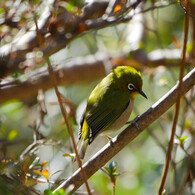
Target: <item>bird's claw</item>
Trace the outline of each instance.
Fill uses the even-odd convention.
[[[138,126],[137,121],[138,120],[140,116],[138,115],[132,120],[127,122],[126,124],[134,124],[138,131],[141,131],[140,127]]]

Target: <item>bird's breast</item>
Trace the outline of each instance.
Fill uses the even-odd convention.
[[[129,104],[122,114],[120,116],[108,129],[109,130],[107,130],[102,133],[106,133],[105,134],[110,132],[118,130],[125,125],[129,118],[132,111],[134,100],[131,99]]]

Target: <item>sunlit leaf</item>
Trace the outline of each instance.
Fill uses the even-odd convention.
[[[43,175],[40,171],[36,170],[33,170],[33,172],[41,176],[43,176]]]
[[[78,7],[82,7],[83,5],[83,0],[71,0],[69,1],[71,5]]]
[[[162,195],[164,195],[166,191],[165,188],[162,193]]]
[[[22,108],[23,105],[22,102],[21,102],[17,100],[12,100],[8,101],[1,106],[1,111],[2,111],[6,114],[10,115]]]
[[[186,129],[190,129],[192,125],[192,120],[188,119],[187,119],[184,125],[185,130]]]
[[[183,145],[185,141],[186,141],[188,137],[187,136],[179,137],[177,135],[177,138],[179,141],[181,145]]]
[[[120,6],[122,5],[118,5],[114,8],[114,12],[116,12],[120,11],[122,7]]]
[[[115,172],[111,175],[115,176],[119,176],[120,174]]]
[[[62,155],[65,157],[69,157],[73,159],[75,158],[75,153],[69,153],[71,154],[66,153]]]
[[[111,169],[108,167],[104,167],[104,168],[109,175],[111,174]]]
[[[5,13],[5,9],[2,7],[0,7],[0,14],[1,14]]]
[[[33,179],[27,179],[26,181],[25,179],[24,185],[27,187],[31,187],[37,184],[37,180]]]
[[[48,167],[48,161],[44,161],[42,164],[43,167]]]
[[[52,190],[45,190],[44,193],[44,195],[53,195]]]
[[[64,195],[69,193],[65,193],[64,189],[60,189],[53,194],[55,195]]]
[[[14,129],[10,131],[7,137],[7,140],[10,141],[14,140],[18,135],[18,130]]]
[[[58,173],[63,171],[64,170],[59,170],[50,175],[50,178],[54,175]]]
[[[60,189],[54,193],[53,194],[52,190],[46,190],[44,191],[44,195],[64,195],[68,194],[68,190],[67,188],[65,193],[64,189],[60,188],[62,189]]]
[[[31,0],[34,5],[38,4],[40,1],[41,0]]]
[[[193,47],[192,43],[188,43],[187,46],[187,53],[191,53],[193,49]]]
[[[45,170],[42,170],[42,174],[47,180],[48,182],[49,178],[49,171],[47,169],[43,169]]]

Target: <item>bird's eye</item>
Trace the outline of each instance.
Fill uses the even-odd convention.
[[[128,83],[128,88],[131,92],[134,88],[134,85],[130,83],[129,85]]]

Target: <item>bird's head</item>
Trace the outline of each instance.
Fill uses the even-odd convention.
[[[143,91],[142,90],[142,78],[140,72],[133,68],[134,67],[124,66],[120,66],[113,70],[114,76],[115,77],[118,84],[122,90],[126,91],[130,96],[130,98],[134,99],[136,96],[136,95],[140,94],[141,95],[147,99],[147,97]]]

